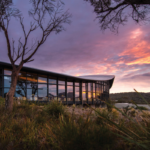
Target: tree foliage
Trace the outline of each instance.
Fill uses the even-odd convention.
[[[149,21],[149,15],[148,17],[150,10],[150,1],[148,0],[84,0],[90,2],[93,7],[94,7],[94,11],[97,15],[97,17],[99,20],[101,29],[104,30],[108,28],[113,31],[118,31],[119,24],[120,25],[124,25],[126,21],[127,22],[129,18],[131,18],[136,22],[138,23],[142,21]]]

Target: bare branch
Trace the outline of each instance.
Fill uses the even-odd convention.
[[[84,1],[89,1],[94,8],[95,13],[97,14],[97,18],[99,19],[101,29],[104,30],[108,28],[113,31],[118,31],[118,28],[120,24],[124,25],[125,21],[126,23],[128,17],[132,17],[133,20],[137,22],[142,21],[147,21],[147,15],[149,14],[150,10],[150,1],[148,0],[86,0]],[[130,10],[126,11],[124,11],[128,8]],[[131,10],[131,12],[128,11]],[[123,18],[125,19],[122,19]]]

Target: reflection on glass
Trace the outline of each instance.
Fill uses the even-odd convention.
[[[57,98],[57,86],[55,85],[49,85],[49,93],[48,94],[49,100],[54,100],[55,98],[56,96]]]
[[[9,88],[4,88],[4,97],[6,97],[6,94],[9,92]]]
[[[95,83],[93,83],[93,92],[95,92]]]
[[[4,76],[4,87],[10,87],[11,83],[11,77],[7,76]]]
[[[93,100],[95,97],[95,93],[93,93]]]
[[[83,101],[84,101],[88,100],[86,98],[86,92],[85,94],[83,91],[82,96]]]
[[[47,77],[45,76],[42,76],[38,77],[38,83],[47,83]]]
[[[75,82],[75,86],[79,86],[79,83],[77,82]]]
[[[37,82],[37,78],[38,80],[37,75],[38,74],[35,74],[27,73],[27,82]]]
[[[37,91],[33,91],[32,89],[27,89],[27,99],[33,101],[37,101],[38,99],[37,95]]]
[[[26,73],[22,72],[20,72],[18,77],[16,89],[17,87],[18,91],[21,90],[25,91],[23,92],[26,93]]]
[[[18,97],[25,97],[26,95],[26,89],[16,89],[15,96]]]
[[[4,75],[11,75],[12,74],[12,70],[6,69],[4,69]]]
[[[88,92],[92,92],[92,83],[88,83]]]
[[[86,83],[82,83],[82,100],[85,101],[87,100],[86,95],[87,91],[86,90]]]
[[[38,84],[38,99],[40,100],[44,100],[42,101],[47,100],[47,84]]]
[[[73,82],[67,82],[67,85],[73,86]]]
[[[66,101],[66,99],[65,96],[66,98],[65,93],[65,86],[63,85],[59,85],[58,88],[58,100],[61,101]]]
[[[80,101],[80,100],[79,87],[75,87],[75,101]]]
[[[92,101],[92,93],[90,92],[88,92],[88,101]]]
[[[73,101],[73,86],[67,86],[67,100],[69,101]]]
[[[55,79],[47,79],[49,80],[49,84],[57,84],[57,80]]]
[[[65,81],[60,81],[59,79],[58,84],[60,84],[65,85]]]

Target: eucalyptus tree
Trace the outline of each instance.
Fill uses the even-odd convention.
[[[118,31],[118,28],[120,24],[124,25],[126,21],[127,22],[129,18],[131,18],[136,22],[138,23],[142,21],[149,21],[150,9],[150,0],[84,0],[90,2],[93,7],[94,7],[94,11],[97,15],[97,17],[99,20],[100,26],[102,30],[104,30],[108,28],[113,31]]]
[[[15,91],[17,83],[17,79],[20,71],[24,64],[33,61],[32,57],[34,56],[39,49],[41,45],[43,45],[52,32],[58,33],[64,30],[64,24],[69,23],[70,23],[70,19],[71,15],[68,11],[69,10],[64,11],[64,6],[63,8],[64,3],[60,0],[29,0],[31,8],[27,10],[30,18],[31,19],[30,26],[29,30],[26,29],[24,21],[24,18],[19,8],[15,8],[14,3],[13,5],[13,0],[0,0],[0,31],[4,33],[4,38],[6,39],[8,56],[12,66],[11,83],[11,85],[9,91],[6,95],[5,104],[6,109],[10,111],[12,111],[13,107],[13,98]],[[14,30],[13,29],[13,26],[10,26],[10,29],[9,28],[10,22],[13,17],[17,18],[16,21],[18,21],[21,27],[23,35],[18,39],[17,44],[17,49],[15,46],[15,40],[10,41],[10,30]],[[34,34],[38,31],[37,30],[41,32],[42,34],[30,45],[28,44],[29,40],[32,36]],[[19,60],[19,64],[20,65],[16,66],[16,62],[18,62]]]

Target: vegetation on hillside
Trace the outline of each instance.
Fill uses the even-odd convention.
[[[144,102],[143,100],[137,93],[133,92],[125,92],[123,93],[110,93],[110,99],[113,100],[118,100],[119,103],[126,103],[124,102],[128,103],[132,103],[132,101],[136,103],[137,104],[145,104],[145,100]],[[149,103],[150,103],[150,93],[144,93],[140,92],[139,94]]]

